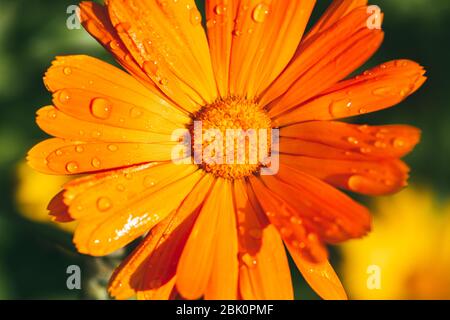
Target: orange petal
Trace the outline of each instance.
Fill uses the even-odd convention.
[[[206,24],[209,44],[214,72],[215,77],[219,93],[221,97],[227,97],[229,94],[229,79],[230,67],[231,49],[233,38],[233,33],[236,14],[239,2],[235,0],[230,0],[226,2],[223,0],[211,0],[205,2],[206,8],[206,16],[207,20]]]
[[[80,3],[80,16],[81,22],[85,29],[102,45],[110,52],[111,52],[118,62],[127,70],[137,78],[141,80],[145,85],[155,93],[159,93],[159,91],[155,85],[149,81],[146,75],[133,58],[113,27],[109,19],[107,9],[105,6],[92,2],[84,1]]]
[[[391,107],[401,102],[423,85],[426,79],[424,76],[425,72],[423,67],[412,61],[406,60],[395,60],[378,66],[354,78],[340,82],[325,92],[320,96],[298,107],[292,111],[279,116],[275,121],[280,126],[313,120],[328,120],[344,118],[373,112]]]
[[[109,288],[111,295],[117,298],[124,299],[133,296],[136,291],[138,291],[138,298],[147,299],[159,299],[166,298],[169,294],[169,287],[173,287],[175,279],[175,273],[181,251],[190,232],[193,224],[197,216],[195,212],[203,202],[207,195],[213,184],[213,179],[211,175],[205,175],[189,194],[178,210],[160,223],[152,230],[133,252],[120,266],[115,272],[110,281]]]
[[[343,160],[310,157],[286,155],[280,155],[280,161],[288,166],[309,174],[318,178],[334,186],[355,192],[370,195],[384,195],[394,193],[398,191],[407,185],[409,169],[402,161],[396,159],[390,160],[384,160],[376,159],[367,161]]]
[[[355,9],[359,7],[366,6],[368,1],[366,0],[334,0],[329,6],[325,12],[321,17],[314,25],[311,29],[306,36],[303,41],[306,41],[332,26],[343,17]]]
[[[295,263],[305,279],[311,287],[322,299],[329,300],[347,300],[346,292],[333,268],[328,261],[320,263],[312,263],[306,260],[301,255],[297,254],[297,250],[288,244],[287,246]]]
[[[201,24],[201,16],[193,0],[181,0],[174,2],[140,1],[132,2],[121,0],[109,0],[107,4],[111,21],[123,42],[139,65],[161,90],[181,107],[190,112],[198,111],[199,107],[212,102],[217,98],[217,94],[206,36]]]
[[[153,193],[182,178],[193,173],[197,167],[193,166],[179,166],[169,163],[159,164],[149,164],[119,171],[114,173],[110,172],[108,176],[104,178],[98,178],[95,183],[87,182],[83,185],[78,185],[74,187],[69,186],[65,186],[66,191],[64,195],[66,203],[70,206],[69,211],[71,216],[76,219],[80,219],[99,214],[104,215],[111,212],[111,209],[120,210],[120,208],[126,208],[133,201],[149,196]],[[109,208],[102,208],[100,203],[102,199],[109,199]]]
[[[210,278],[205,291],[204,297],[208,300],[236,300],[238,297],[238,243],[236,219],[232,196],[232,184],[228,182],[222,191],[224,198],[220,207],[217,225],[217,231],[215,248],[213,253],[214,257]]]
[[[142,123],[146,122],[145,130],[151,124],[156,128],[164,128],[157,123],[162,120],[164,124],[170,122],[177,125],[189,123],[190,119],[186,114],[181,112],[176,106],[156,93],[150,90],[130,75],[115,67],[98,59],[82,55],[57,57],[45,74],[44,82],[48,89],[53,93],[67,89],[68,100],[58,101],[58,105],[64,110],[70,109],[71,114],[75,116],[79,113],[86,115],[91,109],[91,102],[84,100],[87,96],[93,98],[103,97],[114,101],[118,104],[111,110],[116,116],[112,115],[116,119],[113,123],[109,118],[101,120],[108,120],[110,124],[122,127],[142,128]],[[83,103],[84,108],[77,108],[71,104],[71,98]],[[81,93],[82,97],[76,97],[76,95]],[[96,116],[96,122],[101,121]],[[116,117],[120,113],[122,117]]]
[[[157,133],[141,130],[137,130],[111,126],[106,124],[92,122],[76,118],[68,115],[52,106],[47,106],[38,110],[36,122],[42,130],[51,135],[57,137],[75,141],[94,142],[109,142],[152,143],[163,143],[172,141],[171,133],[161,128],[161,131],[166,131],[166,133]]]
[[[85,143],[69,141],[65,141],[61,139],[52,139],[55,143],[42,142],[31,150],[28,157],[30,165],[37,170],[44,173],[73,175],[82,173],[97,172],[103,170],[126,167],[137,164],[148,163],[154,161],[170,161],[172,157],[171,153],[175,145],[173,144],[146,144],[124,143]]]
[[[328,255],[327,251],[322,241],[314,231],[310,225],[305,225],[302,220],[297,217],[297,210],[286,204],[284,200],[264,185],[260,179],[255,177],[250,177],[251,189],[248,188],[249,197],[257,200],[266,214],[270,221],[278,230],[284,242],[296,249],[298,253],[310,261],[318,262],[322,262],[326,260]]]
[[[100,208],[106,210],[106,214],[99,214],[81,220],[79,225],[75,232],[74,241],[79,252],[96,256],[101,256],[109,254],[126,245],[149,230],[165,218],[172,212],[178,208],[181,203],[201,178],[203,174],[200,170],[155,192],[150,195],[144,194],[134,199],[124,207],[114,208],[114,199],[100,199],[98,204]]]
[[[304,31],[314,5],[316,1],[287,1],[271,0],[263,2],[256,0],[235,1],[225,6],[223,2],[214,1],[208,9],[209,33],[210,37],[221,37],[225,33],[226,43],[213,39],[211,43],[211,49],[215,64],[223,63],[230,51],[229,83],[231,95],[245,96],[250,99],[255,97],[258,93],[264,90],[279,74],[286,66],[294,55]],[[218,82],[224,80],[224,69]],[[219,50],[232,50],[222,53],[215,53]],[[221,21],[226,23],[220,26]],[[231,21],[235,21],[234,27]],[[215,60],[220,57],[223,60]],[[233,38],[229,39],[232,33]]]
[[[144,274],[141,282],[138,289],[150,292],[157,290],[160,285],[166,283],[175,276],[179,260],[184,247],[200,211],[201,207],[208,195],[214,182],[214,178],[210,175],[205,175],[183,202],[180,207],[173,216],[169,218],[169,223],[162,227],[163,232],[155,248],[148,258],[143,266]],[[159,232],[160,227],[158,226],[155,232]]]
[[[269,87],[260,100],[261,105],[269,105],[270,110],[269,114],[274,117],[310,99],[319,94],[350,74],[368,60],[378,48],[383,38],[383,31],[376,29],[372,30],[368,29],[366,24],[368,16],[365,7],[354,11],[340,20],[331,28],[326,29],[312,41],[301,44],[297,56],[274,83]]]
[[[310,176],[292,168],[282,165],[277,176],[262,176],[261,179],[268,188],[288,205],[296,211],[294,217],[301,220],[307,230],[314,232],[324,241],[328,243],[337,243],[354,238],[359,238],[367,234],[370,229],[371,221],[370,215],[367,209],[354,201],[343,193],[314,177]]]
[[[215,267],[215,252],[218,242],[219,223],[221,215],[227,215],[230,209],[231,193],[229,181],[222,179],[218,179],[215,184],[211,192],[202,209],[184,249],[179,262],[177,272],[177,289],[184,298],[191,299],[198,299],[205,293],[213,271]],[[227,279],[233,278],[234,270],[229,270],[231,277],[227,275]],[[228,283],[232,289],[236,287],[233,283]]]
[[[411,152],[420,140],[420,130],[410,126],[400,125],[373,126],[348,124],[343,122],[321,121],[312,121],[289,126],[282,128],[280,133],[281,137],[280,148],[283,153],[307,156],[319,158],[349,160],[370,160],[374,158],[400,158]]]
[[[260,207],[255,208],[248,197],[245,182],[237,179],[234,183],[234,198],[237,217],[238,221],[240,256],[239,285],[239,290],[242,298],[248,300],[293,300],[293,290],[288,261],[283,243],[275,227],[269,224],[266,216]]]

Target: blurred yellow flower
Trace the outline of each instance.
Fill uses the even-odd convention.
[[[17,178],[16,201],[18,211],[25,217],[33,221],[44,223],[51,223],[66,231],[71,232],[75,229],[76,222],[64,223],[53,223],[52,215],[49,215],[48,204],[48,199],[50,199],[61,190],[64,184],[70,180],[66,177],[62,176],[53,176],[40,173],[32,169],[24,162],[18,165],[17,170]]]
[[[342,246],[343,256],[343,277],[351,299],[450,299],[450,201],[445,204],[439,203],[434,194],[430,190],[414,189],[408,189],[395,196],[378,200],[375,206],[374,231],[365,240],[353,241]]]

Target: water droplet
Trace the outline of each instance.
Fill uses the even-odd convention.
[[[72,73],[72,69],[70,67],[66,67],[63,69],[63,73],[66,75],[71,75]]]
[[[99,197],[97,201],[97,207],[99,211],[105,211],[109,210],[112,206],[112,203],[110,199],[105,197]]]
[[[247,253],[242,256],[242,260],[249,268],[253,268],[256,267],[258,261],[249,254]]]
[[[366,114],[368,112],[367,109],[363,108],[360,108],[358,112],[360,113],[358,114]]]
[[[126,189],[125,186],[122,184],[118,184],[120,185],[117,185],[116,189],[120,192],[126,191],[124,190]]]
[[[356,192],[361,189],[363,183],[363,179],[362,177],[357,175],[354,175],[350,177],[348,181],[348,186],[350,189],[351,190]]]
[[[47,117],[51,119],[55,119],[57,118],[57,114],[56,110],[53,110],[53,109],[49,111],[48,110]]]
[[[222,4],[218,4],[214,9],[215,14],[218,15],[222,15],[226,13],[227,8],[226,6]]]
[[[378,148],[383,149],[387,147],[387,144],[385,142],[381,141],[376,141],[374,144],[375,147]]]
[[[259,3],[254,9],[252,15],[253,20],[257,23],[263,23],[266,19],[270,11],[270,9],[268,5],[264,3]]]
[[[70,95],[69,91],[65,90],[62,90],[58,92],[58,99],[61,103],[66,104],[70,101]]]
[[[142,116],[143,112],[141,108],[136,107],[132,107],[134,108],[130,109],[130,117],[134,119],[136,119]]]
[[[104,120],[109,118],[111,114],[112,108],[112,106],[109,100],[102,98],[96,98],[91,101],[90,110],[93,116],[99,119],[100,119]]]
[[[100,169],[101,164],[100,160],[97,158],[93,158],[91,162],[91,163],[93,167],[98,169],[99,167]]]
[[[366,147],[362,147],[360,150],[361,153],[366,154],[371,153],[372,151],[370,148]]]
[[[58,150],[55,152],[57,156],[62,156],[63,155],[63,151],[62,150]]]
[[[79,167],[78,163],[74,162],[68,162],[66,166],[66,170],[70,173],[74,173],[78,172],[79,168]]]
[[[348,137],[347,140],[348,142],[355,145],[359,144],[358,138],[357,140],[355,137]]]
[[[109,44],[109,45],[112,50],[116,50],[120,49],[120,43],[116,40],[112,40]]]
[[[156,181],[152,176],[148,176],[144,178],[144,186],[148,188],[149,188],[153,187],[156,183]]]
[[[117,145],[111,144],[112,145],[108,145],[108,147],[107,147],[109,151],[114,152],[116,152],[118,149]]]
[[[190,10],[190,21],[193,26],[197,26],[201,23],[202,19],[201,15],[198,10],[195,7]]]
[[[117,32],[121,33],[125,33],[129,31],[131,28],[131,24],[127,22],[123,22],[121,23],[120,23],[115,27],[117,31]]]
[[[77,153],[81,153],[85,151],[84,150],[83,146],[79,145],[80,146],[76,146],[75,149]]]
[[[293,216],[292,218],[291,216],[290,222],[293,224],[299,225],[302,224],[302,220],[299,218],[295,216]]]
[[[373,94],[377,96],[384,97],[393,95],[392,94],[392,88],[390,87],[381,87],[372,91]]]
[[[144,61],[143,67],[146,73],[152,76],[156,75],[158,71],[158,66],[156,61],[146,61],[145,63]]]
[[[401,148],[405,147],[406,144],[404,140],[399,138],[395,138],[397,139],[394,139],[393,144],[395,148]]]
[[[343,99],[335,101],[332,101],[329,106],[329,111],[330,115],[335,116],[340,116],[344,111],[347,112],[350,110],[353,104],[353,103],[350,99],[346,98],[348,99]]]

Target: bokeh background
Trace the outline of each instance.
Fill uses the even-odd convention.
[[[423,130],[422,142],[407,160],[412,168],[411,183],[413,188],[395,197],[385,197],[378,201],[361,198],[373,210],[375,217],[375,231],[368,239],[332,249],[332,262],[342,276],[351,298],[361,299],[450,298],[450,226],[450,210],[446,203],[450,196],[450,61],[448,52],[450,48],[450,0],[375,0],[385,13],[384,28],[386,36],[383,46],[366,67],[397,58],[409,58],[417,61],[426,67],[429,79],[422,89],[399,106],[359,119],[360,123],[381,124],[403,123],[415,125]],[[45,137],[33,121],[36,109],[50,103],[51,99],[42,82],[42,76],[56,55],[87,54],[112,62],[109,56],[83,29],[67,30],[67,8],[77,2],[65,0],[0,0],[0,275],[0,299],[61,299],[106,298],[104,288],[110,272],[120,259],[120,255],[103,259],[95,259],[77,254],[71,242],[70,226],[63,228],[50,224],[45,209],[47,202],[64,182],[63,178],[50,178],[31,172],[23,163],[27,150]],[[66,286],[66,268],[73,264],[81,265],[83,280],[82,290],[69,291]],[[381,290],[367,290],[367,265],[379,265],[381,269]],[[296,297],[300,299],[317,299],[293,267]],[[319,0],[312,21],[329,5],[330,0]]]

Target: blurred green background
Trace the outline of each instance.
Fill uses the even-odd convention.
[[[69,291],[66,287],[66,266],[73,264],[84,266],[92,264],[93,259],[76,254],[68,234],[49,225],[33,223],[19,215],[15,199],[17,165],[25,156],[28,149],[46,136],[35,125],[34,114],[37,109],[50,103],[51,99],[42,82],[42,76],[55,56],[70,54],[87,54],[111,61],[106,52],[83,30],[70,30],[66,29],[67,7],[77,2],[63,0],[0,0],[0,191],[2,195],[0,203],[0,299],[46,299],[50,298],[69,299],[98,296],[87,291]],[[421,90],[397,107],[368,116],[358,121],[374,124],[402,123],[415,125],[423,130],[423,141],[406,161],[412,166],[411,182],[432,186],[442,195],[450,194],[450,125],[450,80],[450,61],[448,52],[450,48],[450,0],[378,0],[371,2],[380,6],[385,13],[384,28],[387,37],[381,49],[370,62],[368,66],[396,58],[409,58],[417,61],[426,67],[429,80]],[[317,298],[306,286],[297,273],[293,271],[299,298]],[[330,1],[318,1],[313,20],[319,15]],[[333,263],[338,262],[339,256],[333,252]]]

